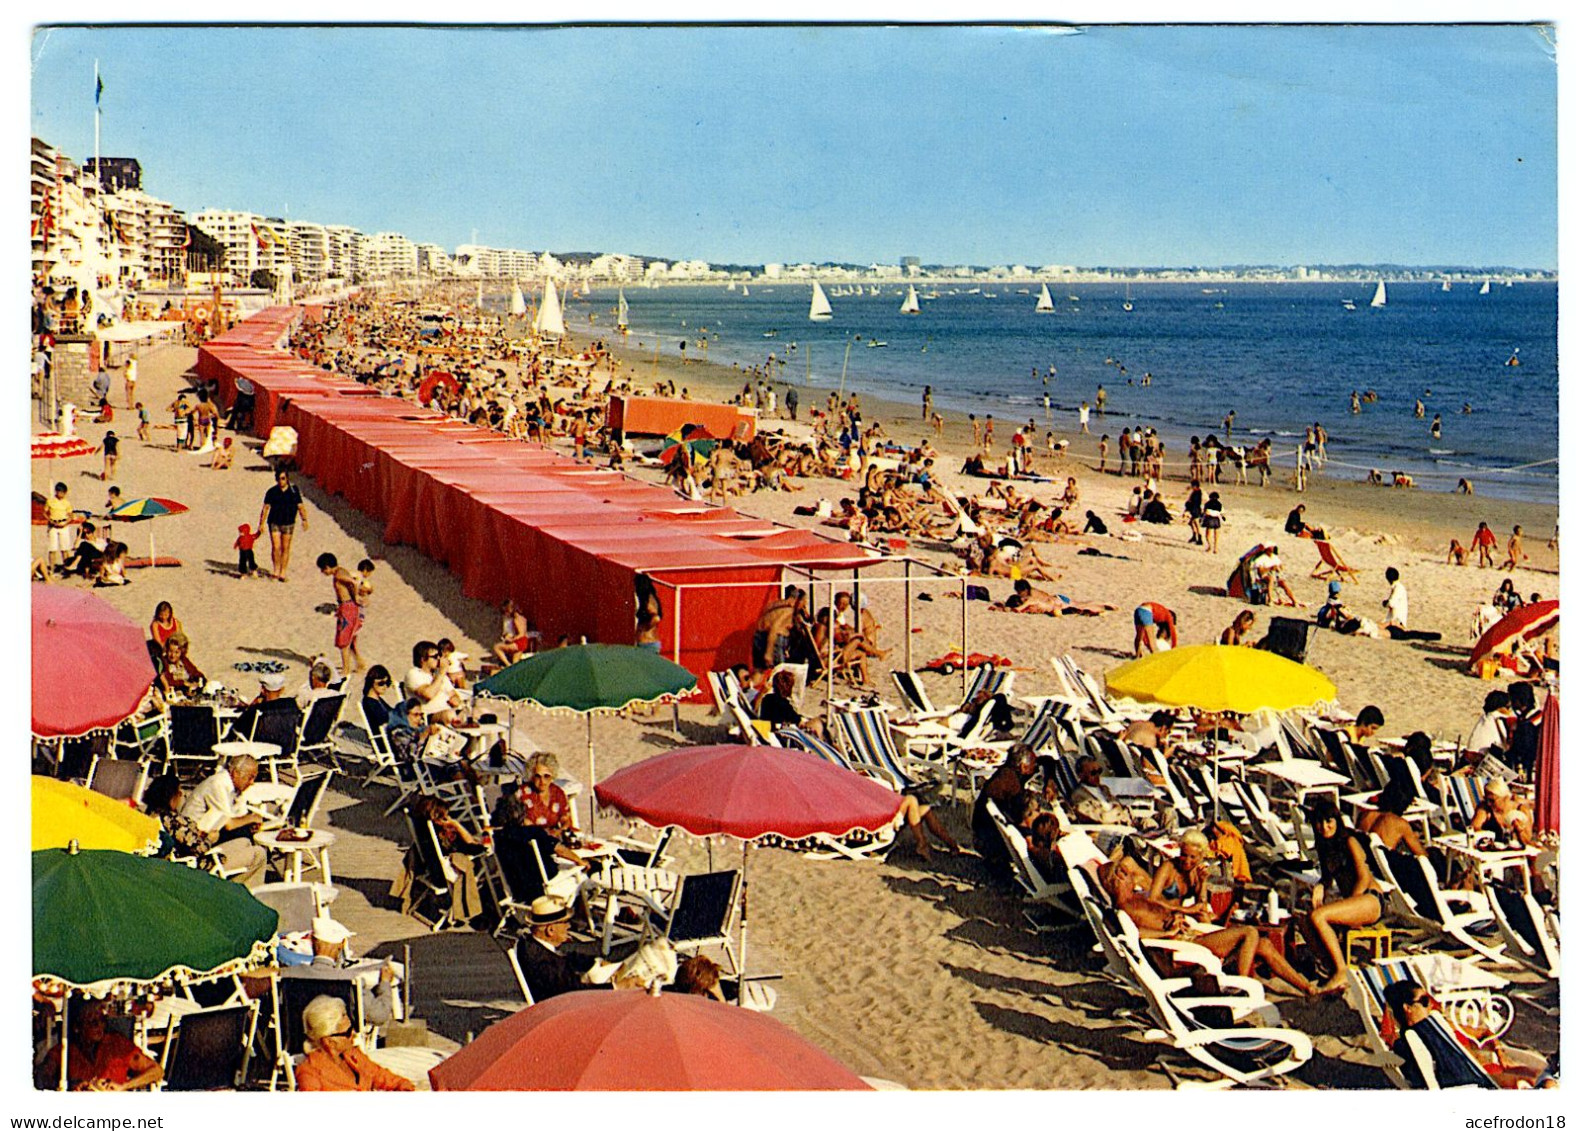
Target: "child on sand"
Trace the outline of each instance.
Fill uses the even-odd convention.
[[[233,464],[234,453],[233,448],[233,438],[225,437],[220,446],[214,448],[210,465],[210,469],[223,470],[230,469]]]
[[[375,564],[369,559],[361,559],[356,568],[357,577],[356,584],[356,599],[363,609],[363,622],[365,619],[365,612],[374,589],[371,576],[375,569]]]
[[[1503,566],[1506,571],[1513,571],[1518,563],[1528,559],[1523,549],[1523,537],[1522,528],[1519,524],[1513,526],[1512,534],[1507,543],[1506,557]],[[108,450],[108,438],[106,438],[106,453]]]
[[[1458,540],[1453,538],[1447,551],[1446,564],[1465,567],[1467,565],[1468,551]]]
[[[138,422],[136,433],[137,438],[146,443],[151,439],[150,430],[150,420],[148,412],[143,403],[139,401],[135,406]]]
[[[102,441],[104,460],[101,481],[114,480],[119,459],[119,439],[113,429],[106,431]]]
[[[234,547],[238,552],[238,574],[243,577],[250,577],[256,575],[258,570],[253,547],[258,536],[251,528],[249,524],[240,524],[238,528],[238,536],[234,543]]]
[[[1480,522],[1471,542],[1470,548],[1478,553],[1478,563],[1480,568],[1492,568],[1492,550],[1496,549],[1498,545],[1497,540],[1486,522]]]

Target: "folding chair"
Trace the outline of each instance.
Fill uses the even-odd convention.
[[[298,780],[297,787],[283,818],[284,825],[296,828],[311,828],[334,770],[330,768],[324,768],[319,772],[304,774]]]
[[[1474,775],[1446,775],[1445,782],[1444,800],[1447,821],[1459,831],[1466,832],[1483,800],[1483,782]]]
[[[279,754],[259,759],[259,763],[265,763],[272,781],[277,782],[280,764],[289,764],[295,773],[299,773],[297,746],[301,729],[301,712],[294,700],[282,699],[262,703],[254,716],[248,741],[273,744],[279,747]]]
[[[338,769],[338,763],[333,750],[333,733],[343,709],[346,698],[345,694],[321,695],[313,701],[300,723],[295,752],[298,759],[320,754],[325,756]]]
[[[1313,539],[1314,544],[1320,556],[1321,564],[1311,573],[1311,577],[1321,579],[1335,577],[1354,582],[1356,582],[1359,571],[1349,566],[1328,540]]]
[[[851,768],[885,779],[895,790],[908,791],[934,784],[936,779],[926,771],[914,766],[899,757],[885,710],[881,708],[856,708],[838,712],[834,715],[842,735],[844,750]]]
[[[325,885],[310,883],[264,883],[250,890],[258,901],[275,910],[279,917],[278,934],[282,936],[294,933],[311,932],[313,919],[325,915],[338,891]]]
[[[368,1047],[372,1038],[365,1016],[361,985],[352,978],[335,979],[281,977],[278,981],[279,1017],[282,1050],[286,1056],[294,1057],[304,1054],[305,1033],[302,1016],[305,1006],[316,997],[325,995],[339,998],[345,1003],[347,1014],[352,1026],[352,1037],[359,1046]]]
[[[1406,1042],[1424,1088],[1431,1091],[1466,1087],[1499,1091],[1498,1082],[1461,1045],[1438,1015],[1430,1014],[1417,1025],[1408,1030],[1402,1039]]]
[[[1544,978],[1558,982],[1561,976],[1560,947],[1557,929],[1551,932],[1549,918],[1553,913],[1535,900],[1524,884],[1505,880],[1490,880],[1485,889],[1489,904],[1507,946],[1506,955],[1518,964]]]
[[[210,706],[174,705],[170,709],[169,757],[172,763],[190,761],[210,766],[216,762],[212,749],[221,739],[216,710]]]
[[[94,755],[89,767],[85,784],[88,789],[115,800],[128,801],[138,805],[149,776],[149,764],[143,760],[108,758]]]
[[[1492,962],[1505,963],[1505,943],[1490,947],[1483,940],[1496,935],[1496,924],[1486,896],[1480,892],[1441,888],[1431,861],[1403,849],[1387,850],[1375,835],[1370,837],[1372,853],[1384,880],[1393,886],[1387,894],[1392,908],[1403,921],[1475,952]]]
[[[1014,876],[1029,903],[1046,906],[1070,921],[1057,925],[1058,930],[1072,925],[1080,919],[1079,911],[1066,900],[1072,890],[1068,882],[1054,883],[1047,879],[1029,853],[1027,843],[1021,832],[1004,817],[994,801],[986,800],[985,805],[986,811],[1006,845]],[[1033,929],[1037,932],[1051,928],[1037,919],[1029,909],[1025,907],[1025,915]]]
[[[450,918],[449,898],[452,887],[459,880],[439,843],[430,820],[415,818],[407,811],[405,818],[411,835],[413,872],[409,914],[434,932],[444,929]],[[436,912],[429,917],[422,914],[422,909],[431,904]]]
[[[366,733],[370,752],[369,759],[370,767],[368,773],[362,780],[363,787],[375,784],[391,786],[402,792],[410,787],[409,774],[402,778],[399,771],[399,764],[390,744],[389,734],[386,726],[373,727],[366,716],[364,701],[358,701],[357,708],[362,727]]]
[[[252,1002],[185,1013],[174,1017],[166,1036],[162,1062],[164,1073],[163,1090],[175,1092],[225,1090],[235,1089],[245,1082],[258,1020],[259,1002]]]
[[[136,751],[136,757],[147,759],[160,755],[167,757],[169,752],[170,715],[167,711],[160,714],[140,719],[127,720],[116,728],[112,748],[117,752],[128,749]]]
[[[899,702],[908,711],[909,721],[917,722],[926,720],[943,718],[950,713],[938,710],[931,701],[919,673],[915,671],[894,670],[890,674],[898,693]]]
[[[647,903],[652,917],[647,936],[664,938],[679,954],[694,954],[707,947],[718,947],[730,962],[730,972],[737,974],[739,967],[732,937],[741,884],[741,873],[735,870],[687,875],[681,877],[669,907],[652,900]]]

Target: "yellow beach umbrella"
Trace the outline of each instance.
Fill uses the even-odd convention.
[[[32,776],[32,850],[64,848],[73,840],[83,849],[106,849],[134,853],[146,853],[156,850],[160,839],[160,823],[126,804],[74,784],[40,776]]]
[[[1188,646],[1148,655],[1117,667],[1106,675],[1106,688],[1110,695],[1165,705],[1191,707],[1211,712],[1224,711],[1248,713],[1262,709],[1282,711],[1336,699],[1336,686],[1319,671],[1267,651],[1239,646],[1205,644]]]

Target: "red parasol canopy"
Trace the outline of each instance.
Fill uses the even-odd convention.
[[[1468,670],[1477,671],[1482,660],[1490,656],[1507,652],[1515,643],[1530,640],[1549,631],[1559,622],[1559,600],[1547,600],[1519,606],[1508,613],[1485,631],[1476,644],[1468,662]]]
[[[433,371],[424,378],[418,389],[418,398],[421,404],[426,405],[430,403],[435,389],[439,385],[445,385],[451,394],[457,394],[459,390],[458,382],[451,373],[444,371]]]
[[[428,1073],[434,1091],[529,1091],[552,1090],[661,1091],[866,1090],[870,1087],[846,1067],[778,1021],[759,1013],[730,1007],[701,996],[674,994],[653,996],[634,990],[587,990],[561,995],[498,1022]]]
[[[1544,704],[1535,773],[1535,795],[1534,830],[1558,832],[1560,827],[1559,774],[1560,716],[1558,696],[1549,694]]]
[[[36,434],[31,439],[31,459],[45,459],[68,458],[91,455],[100,449],[80,436],[66,436],[51,432]]]
[[[32,734],[42,738],[72,737],[116,726],[135,712],[156,676],[139,626],[102,600],[88,592],[62,587],[36,584],[32,586]]]
[[[594,788],[598,803],[657,827],[675,826],[696,835],[724,834],[749,841],[771,834],[798,840],[818,834],[841,836],[855,829],[875,831],[892,824],[903,798],[882,785],[802,751],[741,745],[719,745],[676,749],[619,770]]]

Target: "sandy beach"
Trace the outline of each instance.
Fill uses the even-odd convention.
[[[1034,935],[1026,928],[1019,897],[970,857],[921,860],[903,839],[885,862],[820,863],[771,849],[753,854],[748,922],[751,970],[780,972],[778,1017],[860,1073],[924,1089],[1167,1089],[1174,1081],[1116,1011],[1136,1003],[1103,979],[1083,930]],[[1322,602],[1325,583],[1308,578],[1319,559],[1311,542],[1284,535],[1285,513],[1300,500],[1360,575],[1344,592],[1349,609],[1378,619],[1387,567],[1399,568],[1411,592],[1411,626],[1441,632],[1439,643],[1404,643],[1316,632],[1307,658],[1334,681],[1349,711],[1374,702],[1386,713],[1385,736],[1423,729],[1447,739],[1467,732],[1492,686],[1464,671],[1474,609],[1489,602],[1505,573],[1445,564],[1445,546],[1486,520],[1504,543],[1513,523],[1524,526],[1530,561],[1513,574],[1521,593],[1558,594],[1558,553],[1546,544],[1557,523],[1557,507],[1315,480],[1300,496],[1280,469],[1269,487],[1220,485],[1226,516],[1218,556],[1187,544],[1187,525],[1137,524],[1138,540],[1073,538],[1038,549],[1060,574],[1052,591],[1117,608],[1101,618],[1019,616],[970,605],[969,647],[1012,657],[1018,695],[1060,692],[1046,661],[1067,652],[1096,677],[1131,655],[1133,606],[1154,599],[1176,610],[1182,644],[1213,641],[1244,605],[1226,595],[1227,574],[1254,543],[1277,542],[1304,617]],[[197,351],[168,345],[141,354],[138,393],[158,425],[149,444],[134,439],[118,369],[111,394],[123,450],[117,481],[126,499],[155,494],[188,504],[189,513],[155,521],[159,552],[181,558],[181,568],[131,571],[131,585],[94,591],[141,624],[168,599],[192,641],[191,658],[208,675],[250,697],[256,679],[234,665],[266,658],[288,663],[287,688],[300,686],[312,656],[333,655],[331,588],[312,560],[326,550],[346,565],[371,557],[376,587],[359,645],[366,659],[403,673],[415,640],[448,637],[474,657],[495,643],[499,611],[462,595],[454,576],[409,547],[383,544],[380,525],[302,478],[310,527],[298,531],[288,583],[235,576],[236,526],[256,522],[270,477],[257,440],[242,438],[233,470],[209,470],[208,456],[175,451],[166,406],[183,386]],[[336,916],[357,931],[362,953],[414,952],[416,1005],[439,1043],[459,1042],[521,1003],[504,957],[488,939],[463,932],[436,936],[400,914],[387,889],[399,869],[404,823],[379,816],[391,795],[339,778],[320,822],[335,830]],[[1338,998],[1281,1003],[1287,1022],[1315,1035],[1316,1055],[1290,1086],[1385,1087],[1383,1075],[1364,1061],[1359,1018]],[[897,663],[909,649],[914,666],[962,644],[956,581],[924,583],[933,600],[915,602],[906,642],[901,587],[876,581],[865,588]],[[597,721],[598,766],[602,775],[672,746],[724,740],[723,730],[704,707],[683,706],[678,739],[665,717]],[[1067,457],[1039,467],[1057,481],[1021,488],[1046,499],[1060,495],[1065,474],[1078,476],[1084,508],[1102,514],[1113,529],[1135,481],[1093,471],[1091,438],[1076,437]],[[731,396],[743,381],[736,369],[696,364],[655,369],[633,340],[613,347],[641,389],[670,377],[699,398]],[[733,503],[752,516],[844,535],[791,512],[796,506],[855,493],[855,483],[794,479],[795,493],[760,492]],[[586,779],[583,723],[520,711],[514,737],[558,753],[568,771]],[[32,463],[33,491],[64,480],[76,506],[101,514],[106,493],[98,458]],[[959,494],[985,487],[956,473],[968,450],[967,421],[949,421],[938,468]],[[918,408],[861,398],[866,422],[877,420],[899,441],[918,436]],[[1522,1010],[1511,1038],[1525,1047],[1555,1048],[1558,1023]],[[800,423],[763,419],[762,428],[801,432],[819,390],[801,390]],[[147,525],[116,524],[115,537],[146,553]],[[680,868],[703,865],[709,847],[685,840],[677,850]],[[944,546],[917,541],[912,556],[936,564],[957,560]],[[942,808],[950,829],[967,841],[968,808]],[[957,699],[956,682],[930,677],[933,698]],[[718,866],[736,866],[736,844],[714,847]],[[1170,482],[1166,495],[1179,516],[1184,484]],[[997,601],[1011,592],[1008,580],[985,581]],[[106,426],[86,423],[79,430],[96,444]],[[43,554],[43,528],[34,527],[32,556]],[[1012,432],[999,422],[997,459]],[[1258,609],[1261,632],[1278,608]],[[1078,554],[1091,544],[1116,557]],[[888,691],[887,664],[872,677]],[[631,473],[658,482],[655,469]]]

